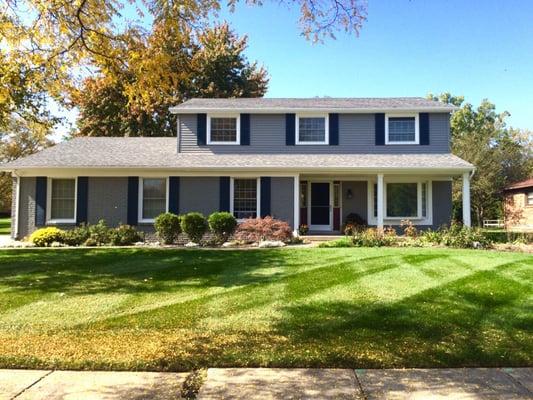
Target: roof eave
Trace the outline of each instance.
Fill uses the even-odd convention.
[[[172,114],[187,114],[210,113],[237,113],[276,114],[306,112],[342,113],[402,113],[425,112],[452,112],[458,109],[456,106],[430,107],[402,108],[343,108],[309,107],[292,107],[288,108],[270,107],[244,107],[240,108],[230,107],[186,107],[175,106],[168,108]]]

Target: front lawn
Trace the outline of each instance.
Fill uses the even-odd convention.
[[[0,234],[10,234],[11,230],[11,219],[9,218],[0,218]]]
[[[467,250],[400,248],[351,248],[347,249],[295,249],[228,251],[204,250],[118,249],[94,249],[0,250],[0,368],[12,367],[183,370],[206,366],[349,367],[356,368],[389,367],[533,366],[533,256],[525,254]]]

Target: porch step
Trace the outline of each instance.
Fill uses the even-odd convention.
[[[302,236],[302,240],[303,239],[312,243],[324,242],[329,241],[336,240],[341,238],[345,236],[341,235],[337,234],[338,235],[308,235]]]

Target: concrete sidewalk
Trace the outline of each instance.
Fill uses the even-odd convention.
[[[311,369],[271,369],[261,368],[239,369],[214,369],[207,370],[207,377],[200,389],[197,399],[244,399],[249,400],[284,399],[446,399],[533,399],[533,368],[473,369],[421,369],[387,370]],[[92,400],[97,399],[180,399],[187,373],[59,371],[17,370],[0,370],[0,399]]]

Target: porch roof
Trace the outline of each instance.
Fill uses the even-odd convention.
[[[459,173],[471,171],[475,168],[469,163],[450,153],[438,154],[257,154],[177,154],[175,138],[76,138],[56,145],[37,153],[0,166],[0,170],[7,171],[53,169],[147,169],[151,170],[158,169],[189,171],[278,171],[326,173],[331,172],[418,171]]]

